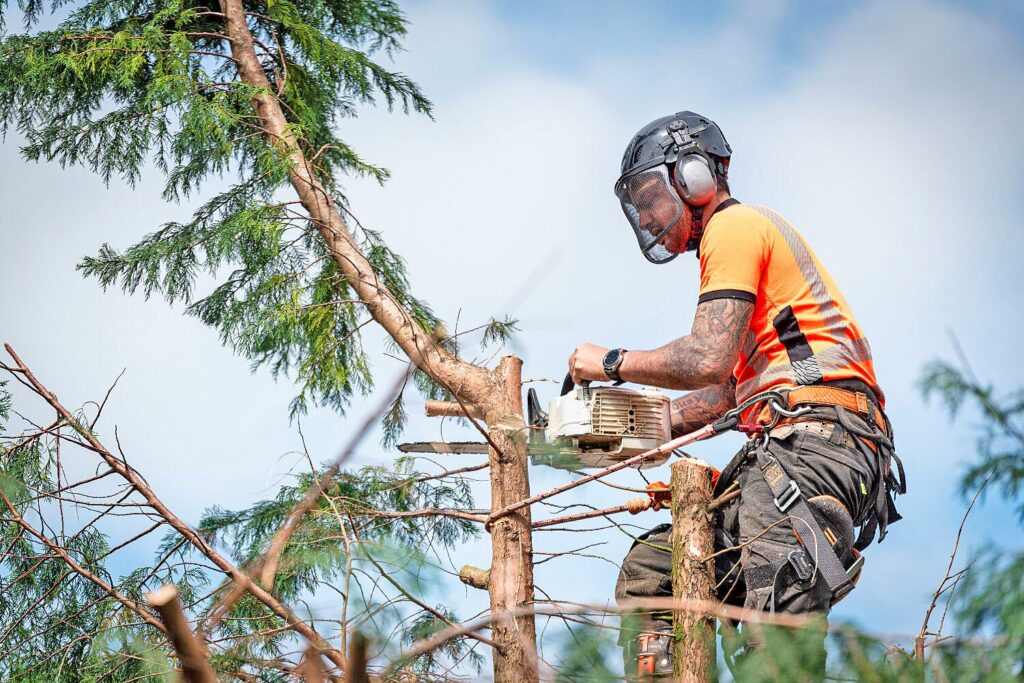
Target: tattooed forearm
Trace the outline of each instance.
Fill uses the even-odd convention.
[[[691,334],[652,351],[628,351],[618,373],[627,381],[673,389],[697,389],[722,383],[729,377],[738,356],[742,338],[749,324],[754,304],[738,299],[724,298],[698,304]]]
[[[671,405],[671,424],[673,437],[678,437],[696,430],[718,419],[726,412],[736,406],[735,397],[735,381],[731,378],[724,383],[691,392],[673,401]]]

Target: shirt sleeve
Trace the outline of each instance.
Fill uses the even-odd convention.
[[[708,227],[701,244],[700,264],[701,280],[699,303],[722,298],[733,298],[755,303],[765,262],[766,244],[766,233],[745,212],[722,212]]]

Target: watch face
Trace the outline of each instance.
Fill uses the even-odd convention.
[[[617,363],[620,357],[621,353],[621,349],[613,349],[607,353],[604,359],[603,363],[606,368],[614,367]]]

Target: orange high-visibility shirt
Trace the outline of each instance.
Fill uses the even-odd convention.
[[[845,379],[858,379],[873,389],[884,408],[884,397],[876,378],[869,344],[840,289],[798,232],[785,219],[767,207],[736,204],[718,210],[708,222],[699,249],[701,280],[699,302],[735,297],[755,304],[734,371],[737,404],[757,393],[776,387],[791,387]]]

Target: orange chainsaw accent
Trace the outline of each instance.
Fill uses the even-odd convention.
[[[645,635],[640,635],[638,638],[641,644],[642,650],[637,657],[638,676],[653,675],[655,670],[655,654],[649,651],[650,644],[652,640],[656,640],[657,636]]]

